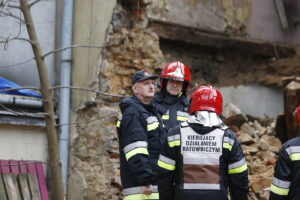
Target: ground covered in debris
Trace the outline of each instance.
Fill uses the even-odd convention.
[[[267,200],[269,196],[270,185],[271,185],[275,165],[281,145],[281,141],[275,136],[275,120],[268,118],[262,118],[254,117],[249,115],[245,115],[241,112],[239,108],[232,104],[226,104],[225,108],[223,113],[225,117],[225,122],[237,135],[239,141],[240,141],[247,163],[249,171],[249,185],[250,189],[249,196],[248,200]]]

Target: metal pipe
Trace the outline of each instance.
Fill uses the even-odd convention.
[[[0,103],[3,104],[8,105],[21,106],[33,108],[42,108],[42,104],[43,105],[41,100],[40,100],[22,99],[22,98],[10,95],[1,95],[0,98]]]
[[[72,42],[73,8],[73,0],[63,0],[62,24],[61,48],[71,46]],[[60,128],[59,146],[60,150],[60,157],[62,164],[62,174],[64,185],[64,189],[66,195],[67,190],[68,160],[69,154],[68,149],[69,151],[69,129],[70,131],[69,125],[61,125]],[[71,86],[71,61],[72,55],[71,48],[61,52],[60,75],[60,84],[64,86]],[[60,124],[69,124],[70,116],[70,88],[61,88],[60,93],[60,100],[59,107],[60,105],[59,114]]]

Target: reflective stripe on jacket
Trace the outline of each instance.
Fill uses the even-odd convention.
[[[147,105],[143,104],[134,96],[132,97],[123,99],[120,105],[122,113],[118,122],[117,123],[117,129],[119,140],[120,162],[120,170],[123,192],[126,200],[158,199],[158,193],[155,192],[150,195],[145,195],[141,193],[140,188],[142,186],[152,185],[157,188],[156,184],[157,162],[159,154],[161,142],[161,138],[164,133],[164,129],[162,126],[162,122],[157,112],[152,104]]]
[[[122,194],[123,192],[124,198],[124,200],[144,200],[155,199],[159,199],[159,195],[157,186],[152,186],[152,194],[148,195],[142,194],[141,192],[142,188],[140,187],[134,187],[123,189]]]

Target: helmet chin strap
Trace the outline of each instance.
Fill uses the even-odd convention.
[[[223,127],[224,125],[224,123],[216,113],[207,111],[196,111],[194,114],[189,117],[188,122],[189,123],[195,123],[200,124],[204,126],[211,127],[215,126],[219,127]]]

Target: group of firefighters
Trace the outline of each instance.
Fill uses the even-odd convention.
[[[161,72],[159,84],[160,91],[156,92],[155,81],[158,77],[145,70],[137,71],[132,78],[132,96],[123,98],[120,104],[122,114],[117,124],[117,129],[119,140],[121,181],[123,189],[124,200],[144,200],[148,199],[173,200],[206,200],[210,198],[216,200],[246,200],[248,195],[248,170],[243,151],[235,133],[222,122],[222,105],[223,101],[221,93],[215,88],[210,85],[197,87],[188,99],[187,94],[191,80],[191,75],[188,67],[179,61],[167,64]],[[300,200],[300,136],[283,144],[279,154],[271,187],[270,200]],[[300,118],[300,107],[294,114]]]

